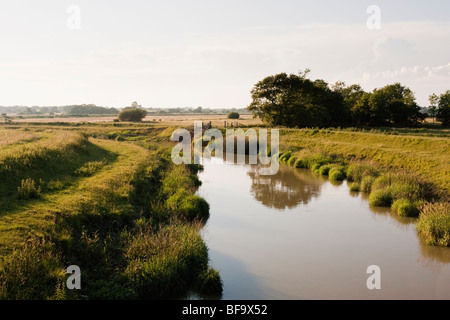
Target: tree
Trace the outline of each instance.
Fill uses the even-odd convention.
[[[389,124],[402,125],[414,125],[424,119],[424,115],[420,112],[420,107],[416,104],[414,95],[410,89],[401,85],[399,82],[379,89],[375,89],[369,99],[369,104],[371,115],[371,124],[376,126]]]
[[[263,121],[273,125],[280,125],[290,127],[320,127],[340,125],[345,117],[345,111],[341,96],[330,89],[325,81],[319,80],[312,81],[306,78],[307,70],[299,75],[282,73],[267,77],[257,83],[251,91],[252,97],[252,101],[247,109],[253,113],[254,117],[260,117]]]
[[[144,119],[147,114],[147,111],[143,109],[139,108],[126,108],[120,112],[117,118],[121,121],[128,121],[137,122],[142,121],[143,117]]]
[[[228,112],[227,118],[230,119],[239,119],[240,116],[238,112],[230,112],[229,114]]]
[[[435,94],[437,103],[437,112],[436,117],[438,121],[441,121],[444,127],[448,127],[450,124],[450,90],[447,90],[446,92],[440,95],[439,94],[438,100],[436,95]]]

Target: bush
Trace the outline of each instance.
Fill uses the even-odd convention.
[[[391,183],[391,179],[385,175],[381,175],[374,180],[371,187],[371,190],[374,190],[385,189],[389,187]]]
[[[426,203],[420,208],[419,220],[417,224],[417,229],[421,235],[425,238],[427,244],[450,247],[450,202],[437,202],[435,203]]]
[[[328,164],[320,167],[318,172],[322,175],[328,175],[330,170],[332,169],[334,165],[330,164]]]
[[[146,117],[147,113],[147,111],[143,109],[139,108],[126,108],[119,113],[118,118],[121,121],[126,121],[137,122],[142,121],[142,119]]]
[[[332,168],[329,171],[328,175],[330,180],[335,181],[341,181],[345,179],[346,175],[344,169],[344,167],[340,166],[336,166]]]
[[[197,195],[189,194],[183,191],[180,191],[168,198],[167,202],[167,206],[169,210],[170,210],[178,216],[186,219],[189,221],[193,221],[197,219],[204,221],[208,219],[209,215],[209,205],[207,201]]]
[[[283,163],[285,163],[289,160],[292,155],[292,152],[291,151],[287,151],[280,155],[279,161]]]
[[[223,284],[219,273],[216,269],[209,268],[200,274],[199,277],[198,281],[197,290],[202,294],[213,294],[217,295],[222,293],[223,289]]]
[[[91,161],[89,162],[88,162],[84,165],[76,170],[75,171],[75,175],[78,176],[88,177],[93,175],[94,174],[106,164],[102,161]]]
[[[347,173],[347,177],[348,181],[361,182],[364,177],[367,176],[378,176],[378,172],[376,169],[369,165],[357,163],[351,163],[348,168]]]
[[[41,189],[40,187],[36,188],[34,179],[28,178],[26,179],[22,179],[21,182],[21,186],[18,187],[18,198],[21,199],[39,198],[40,197]]]
[[[351,184],[350,187],[350,191],[354,192],[358,192],[360,191],[360,187],[358,183],[355,182]]]
[[[392,207],[393,211],[397,213],[398,215],[408,217],[416,217],[419,215],[418,202],[412,202],[412,201],[408,199],[402,198],[403,199],[398,199],[393,202]]]
[[[362,192],[370,193],[372,188],[372,184],[374,183],[375,179],[375,177],[368,175],[370,176],[364,176],[361,181],[360,188]]]
[[[238,112],[230,112],[229,114],[228,112],[227,118],[230,119],[239,119],[240,116]]]
[[[296,157],[294,156],[292,156],[292,158],[291,156],[287,162],[288,165],[290,166],[294,166],[294,165],[296,161]]]
[[[297,168],[308,168],[308,163],[303,159],[297,159],[294,164],[294,167]]]
[[[372,192],[369,197],[369,204],[372,206],[381,206],[390,207],[392,203],[392,196],[389,189],[380,189]]]

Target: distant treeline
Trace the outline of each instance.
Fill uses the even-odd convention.
[[[119,110],[114,108],[109,108],[93,105],[95,104],[84,104],[80,105],[56,106],[34,106],[30,107],[26,106],[16,106],[8,107],[0,106],[0,113],[23,115],[49,115],[56,114],[79,115],[117,115],[119,112]]]
[[[250,114],[250,111],[247,110],[247,108],[222,108],[218,109],[214,108],[207,108],[199,107],[195,108],[189,107],[178,107],[174,108],[145,108],[149,113],[168,114],[190,114],[194,113],[197,114],[201,113],[206,114],[227,114],[231,112],[236,112],[240,114]]]
[[[450,90],[438,96],[434,94],[430,96],[430,107],[425,109],[417,105],[413,92],[408,88],[398,83],[375,89],[371,92],[365,92],[358,83],[348,86],[343,82],[338,82],[331,86],[322,79],[312,80],[306,77],[309,71],[308,69],[298,75],[282,73],[266,77],[255,85],[251,92],[252,96],[252,101],[248,108],[254,115],[259,117],[268,124],[292,127],[327,127],[350,126],[416,126],[429,116],[435,118],[445,126],[449,126],[450,114]]]
[[[45,116],[61,114],[72,115],[118,115],[121,110],[114,108],[110,108],[99,106],[92,104],[85,104],[81,105],[55,106],[0,106],[0,113],[3,114],[31,115],[40,115]],[[150,114],[190,114],[194,113],[211,114],[227,114],[230,112],[237,112],[240,114],[251,114],[246,108],[234,108],[224,109],[226,108],[217,109],[197,107],[196,108],[188,107],[166,108],[142,108]]]

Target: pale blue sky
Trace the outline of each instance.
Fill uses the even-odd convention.
[[[265,76],[281,72],[294,73],[310,67],[312,78],[322,78],[331,83],[341,79],[349,84],[359,83],[367,90],[396,82],[409,86],[415,93],[419,103],[426,106],[428,94],[442,92],[450,88],[450,1],[363,1],[359,0],[333,1],[254,0],[200,1],[114,1],[17,0],[2,2],[0,13],[0,105],[59,105],[85,103],[114,107],[125,107],[135,100],[146,107],[246,107],[250,101],[250,91],[254,84]],[[381,30],[369,30],[366,25],[368,5],[378,5],[381,10]],[[73,16],[66,11],[71,4],[80,8],[80,30],[69,30],[67,20]]]

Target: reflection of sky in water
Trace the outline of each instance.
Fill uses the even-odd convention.
[[[415,230],[414,220],[402,218],[391,214],[388,208],[370,208],[363,194],[350,193],[346,182],[334,185],[308,171],[280,166],[280,170],[275,176],[260,176],[255,165],[218,164],[215,158],[204,162],[205,170],[198,174],[203,183],[198,192],[208,201],[211,207],[211,216],[202,232],[210,251],[212,266],[220,270],[224,283],[223,299],[436,299],[441,298],[450,299],[450,249],[427,246],[420,242]],[[377,291],[368,290],[366,286],[366,268],[373,264],[380,265],[382,273],[382,289]]]

